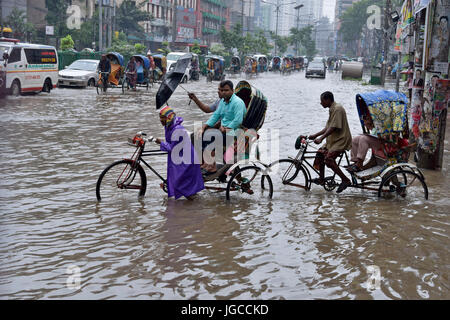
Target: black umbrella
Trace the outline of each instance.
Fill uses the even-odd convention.
[[[156,109],[161,108],[169,99],[181,81],[184,75],[185,75],[185,71],[189,64],[192,58],[192,53],[187,53],[178,59],[175,66],[173,70],[168,72],[165,79],[160,86],[156,95]]]

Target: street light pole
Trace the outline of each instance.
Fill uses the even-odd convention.
[[[269,4],[274,5],[276,8],[276,30],[275,35],[276,33],[276,38],[278,37],[278,23],[279,11],[280,7],[284,5],[288,5],[296,3],[297,2],[283,3],[279,4],[279,0],[277,0],[277,4],[273,3],[263,0],[260,1],[267,4]],[[275,56],[277,53],[277,48],[276,39],[275,40]]]
[[[297,11],[297,17],[296,26],[298,32],[299,30],[299,9],[300,9],[305,5],[301,4],[293,8]],[[298,57],[298,44],[297,40],[295,44],[296,48],[296,54]]]

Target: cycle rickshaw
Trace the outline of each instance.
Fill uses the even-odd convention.
[[[276,56],[272,58],[270,65],[270,71],[280,71],[281,67],[281,58],[278,56]]]
[[[240,76],[241,70],[241,62],[240,57],[236,56],[233,56],[231,59],[231,63],[230,70],[231,74],[239,74]]]
[[[206,81],[208,82],[217,81],[221,81],[225,79],[224,67],[225,61],[223,57],[214,55],[209,55],[205,57],[205,61],[207,69],[206,70],[207,74],[206,75]]]
[[[135,60],[137,65],[136,72],[137,72],[136,87],[140,86],[141,87],[145,87],[147,92],[150,84],[150,60],[146,57],[142,55],[134,55]],[[123,93],[131,88],[130,83],[130,73],[126,71],[124,79],[122,82],[122,91]]]
[[[247,78],[249,78],[253,76],[257,76],[258,69],[257,68],[257,61],[254,57],[250,56],[246,56],[248,57],[245,57],[245,64],[244,71]]]
[[[167,59],[164,55],[160,54],[155,54],[151,56],[154,58],[155,68],[153,71],[153,78],[154,82],[161,82],[163,79],[166,73],[167,63]]]
[[[364,135],[369,133],[363,122],[363,117],[370,116],[374,125],[375,136],[379,139],[384,156],[380,157],[373,154],[370,160],[363,167],[361,172],[350,172],[352,184],[350,188],[376,191],[379,197],[397,197],[414,199],[423,198],[428,199],[428,188],[423,174],[416,166],[408,162],[411,145],[407,145],[408,132],[407,115],[407,107],[408,99],[404,94],[391,91],[380,90],[372,93],[365,93],[356,95],[356,102]],[[296,142],[297,155],[293,158],[281,159],[269,165],[269,173],[277,187],[282,186],[295,187],[310,191],[312,183],[312,173],[319,174],[310,162],[315,158],[316,151],[310,151],[311,141],[300,136]],[[333,174],[325,177],[324,190],[333,191],[339,184],[337,174]],[[346,165],[350,165],[348,153],[344,152],[336,159],[337,165],[342,166],[345,158]],[[264,187],[264,179],[261,183]]]
[[[288,74],[290,74],[293,68],[292,59],[289,57],[283,57],[281,65],[281,69],[280,70],[283,75]]]
[[[231,193],[239,194],[239,198],[245,198],[261,200],[271,198],[273,193],[272,179],[265,174],[268,166],[259,160],[259,151],[257,143],[259,137],[257,132],[263,125],[267,108],[267,100],[263,94],[245,81],[241,81],[236,85],[235,92],[245,103],[247,110],[241,128],[245,134],[227,149],[222,164],[217,164],[218,171],[213,174],[204,175],[205,188],[212,192],[226,192],[226,200],[230,200]],[[144,158],[156,156],[167,155],[167,153],[157,150],[145,150],[148,140],[144,133],[139,132],[128,143],[137,148],[131,158],[116,161],[103,170],[98,179],[96,187],[96,196],[98,200],[121,197],[141,197],[145,195],[148,183],[147,176],[144,169],[144,165],[154,173],[162,182],[163,190],[167,192],[166,179],[155,170]],[[261,189],[261,181],[264,177],[265,186]],[[159,188],[159,184],[155,183],[155,188]]]
[[[97,94],[100,94],[107,91],[107,88],[116,88],[120,85],[123,80],[124,66],[124,61],[123,57],[120,53],[114,52],[110,52],[105,55],[110,62],[111,66],[111,70],[108,77],[108,81],[105,83],[103,80],[105,73],[101,72],[100,73],[99,79],[96,84]]]
[[[267,71],[268,67],[268,60],[266,56],[264,55],[254,55],[253,57],[257,62],[257,73],[262,73]]]

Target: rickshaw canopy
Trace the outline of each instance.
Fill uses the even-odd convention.
[[[247,129],[252,129],[259,130],[262,126],[264,122],[267,109],[268,105],[268,99],[264,96],[260,90],[253,87],[246,81],[240,81],[235,88],[235,94],[243,100],[246,106],[247,111],[242,123],[242,126]]]
[[[111,60],[112,59],[113,59],[118,61],[121,66],[124,66],[124,60],[123,56],[119,53],[115,52],[110,52],[105,55]]]
[[[386,90],[377,90],[379,91],[359,94],[356,97],[356,103],[362,127],[364,128],[363,116],[368,113],[371,117],[375,127],[376,134],[383,136],[393,133],[399,133],[404,131],[407,126],[407,109],[408,99],[405,94]]]
[[[138,60],[142,61],[145,68],[148,69],[150,68],[150,60],[146,57],[142,55],[134,55],[135,59]]]

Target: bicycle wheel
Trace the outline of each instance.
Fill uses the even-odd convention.
[[[306,168],[297,161],[290,159],[283,159],[276,161],[269,165],[269,173],[275,186],[284,189],[289,188],[291,189],[295,187],[306,190],[310,190],[310,180],[309,175]],[[263,177],[262,182],[262,187],[265,188],[265,177]]]
[[[412,200],[416,200],[422,197],[428,200],[428,189],[423,177],[416,173],[410,170],[397,170],[387,175],[387,176],[382,179],[378,192],[379,197],[389,198],[398,197],[404,198]]]
[[[126,80],[122,81],[122,93],[125,93],[125,90],[129,91],[127,90],[129,90],[129,86],[128,79],[124,79]]]
[[[96,90],[98,95],[99,95],[101,94],[102,82],[103,81],[99,80],[98,81],[96,84]]]
[[[259,200],[272,198],[273,192],[273,185],[270,176],[266,176],[264,179],[268,182],[266,188],[262,188],[260,184],[261,179],[263,179],[263,170],[256,166],[246,166],[248,167],[239,168],[235,169],[227,185],[226,195],[226,199],[230,200],[231,191],[240,199],[255,199]]]
[[[105,200],[115,200],[136,197],[141,197],[145,195],[147,183],[145,171],[140,165],[129,159],[126,159],[117,161],[108,166],[99,176],[96,187],[96,196],[98,201]]]

